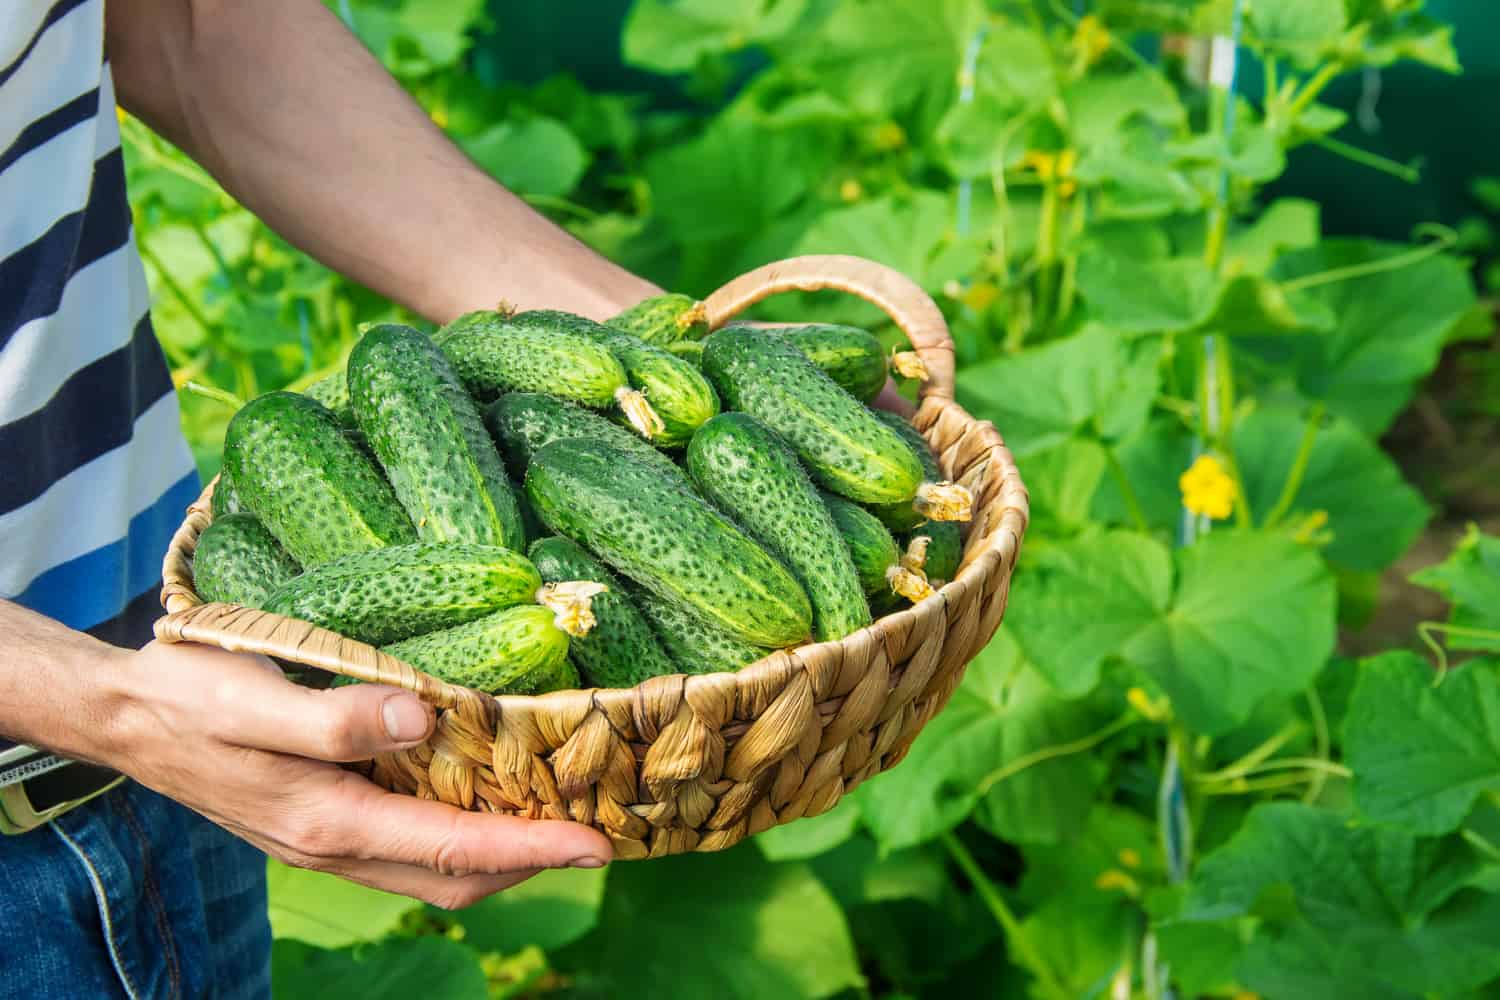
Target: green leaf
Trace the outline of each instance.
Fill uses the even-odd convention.
[[[1245,720],[1262,697],[1298,692],[1311,683],[1333,648],[1335,595],[1332,579],[1315,554],[1280,537],[1228,531],[1216,532],[1175,553],[1142,535],[1117,530],[1030,550],[1018,570],[1008,621],[1027,656],[1058,690],[1075,693],[1093,686],[1105,661],[1115,656],[1142,669],[1166,691],[1178,716],[1195,731],[1216,735]]]
[[[959,373],[958,398],[971,413],[996,424],[1017,456],[1026,456],[1070,438],[1081,430],[1090,429],[1109,441],[1131,434],[1144,424],[1159,385],[1160,342],[1152,339],[1131,341],[1104,327],[1092,324],[1073,336],[965,368]]]
[[[1104,446],[1095,441],[1075,438],[1029,455],[1025,477],[1033,512],[1033,525],[1050,527],[1060,533],[1075,532],[1087,526],[1093,499],[1106,472],[1107,458]]]
[[[354,949],[324,950],[296,941],[276,940],[272,952],[272,981],[277,1000],[325,1000],[331,995],[359,997],[363,1000],[403,1000],[415,996],[437,1000],[488,1000],[487,981],[475,951],[442,937],[427,936],[387,941]]]
[[[1075,175],[1077,181],[1095,192],[1097,204],[1092,208],[1099,219],[1156,219],[1176,213],[1195,213],[1205,209],[1205,197],[1182,172],[1166,163],[1165,140],[1153,129],[1126,125],[1111,139],[1103,139],[1081,153]]]
[[[470,46],[469,30],[484,26],[484,0],[460,0],[450,3],[433,3],[420,0],[406,0],[392,5],[356,4],[351,26],[368,48],[398,77],[410,78],[420,77],[454,66]]]
[[[513,887],[451,914],[452,918],[465,929],[464,943],[482,952],[496,951],[508,954],[533,946],[550,951],[577,940],[595,927],[605,888],[606,877],[604,870],[559,869],[544,871]]]
[[[1362,661],[1344,726],[1345,759],[1354,773],[1353,791],[1360,811],[1373,822],[1394,825],[1419,835],[1439,835],[1458,828],[1480,794],[1500,787],[1500,659],[1476,659],[1450,671],[1437,684],[1431,664],[1412,652],[1396,651]]]
[[[1477,863],[1462,842],[1421,840],[1401,832],[1352,826],[1337,813],[1295,803],[1265,803],[1254,808],[1236,836],[1201,860],[1178,920],[1215,920],[1255,913],[1262,917],[1259,931],[1247,946],[1239,970],[1244,986],[1270,996],[1366,996],[1419,997],[1477,987],[1500,972],[1500,953],[1492,931],[1500,917],[1500,897],[1463,891],[1479,871]]]
[[[1419,492],[1406,482],[1389,456],[1345,419],[1325,419],[1315,436],[1302,481],[1288,513],[1326,511],[1333,540],[1323,550],[1329,560],[1353,570],[1379,570],[1396,561],[1423,530],[1432,511]],[[1297,410],[1284,406],[1265,406],[1249,414],[1236,427],[1233,440],[1236,463],[1242,471],[1244,489],[1256,518],[1263,518],[1277,502],[1303,439],[1307,421]]]
[[[1036,751],[1087,736],[1101,721],[1081,704],[1060,699],[1024,662],[1015,644],[1003,630],[973,661],[948,706],[926,726],[901,765],[865,783],[856,792],[864,823],[887,852],[920,844],[958,825],[977,808],[982,824],[998,836],[1021,842],[1052,842],[1082,821],[1089,808],[1098,775],[1087,753],[1047,759],[1010,774],[1006,766]]]
[[[1410,60],[1453,74],[1462,72],[1453,42],[1453,25],[1423,14],[1411,14],[1404,17],[1393,18],[1378,24],[1359,48],[1357,58],[1350,61],[1367,66],[1384,67],[1403,60]]]
[[[1157,416],[1136,433],[1124,438],[1114,446],[1115,452],[1149,525],[1156,530],[1174,532],[1182,515],[1179,478],[1189,467],[1193,458],[1191,433],[1175,418]],[[1105,477],[1096,495],[1092,509],[1095,519],[1121,526],[1132,522],[1121,493],[1113,477]]]
[[[1176,91],[1160,73],[1141,69],[1117,73],[1091,72],[1070,83],[1064,88],[1063,97],[1068,113],[1068,126],[1077,148],[1086,152],[1098,146],[1112,144],[1124,125],[1135,118],[1163,129],[1174,130],[1185,124],[1186,115]]]
[[[765,831],[756,837],[756,842],[763,854],[772,861],[804,860],[826,852],[844,843],[853,837],[859,825],[859,808],[852,796],[846,795],[830,810],[818,816],[800,819]]]
[[[1317,243],[1320,235],[1320,209],[1316,202],[1294,198],[1280,198],[1273,202],[1250,224],[1231,233],[1226,241],[1224,264],[1231,272],[1266,273],[1276,258],[1287,250],[1309,247]]]
[[[1216,171],[1225,171],[1234,177],[1263,183],[1278,177],[1285,168],[1285,157],[1277,138],[1265,126],[1251,122],[1245,122],[1237,126],[1228,142],[1220,133],[1203,133],[1166,145],[1167,154],[1180,163],[1197,167],[1209,167]]]
[[[1379,436],[1410,399],[1415,382],[1433,369],[1449,330],[1469,312],[1476,298],[1464,263],[1440,254],[1394,269],[1317,284],[1298,291],[1326,305],[1336,319],[1334,329],[1320,336],[1283,339],[1245,338],[1241,347],[1275,369],[1288,373],[1306,398],[1325,400],[1331,411],[1350,418],[1366,435]],[[1272,269],[1274,279],[1294,284],[1337,269],[1377,266],[1409,248],[1365,240],[1341,239],[1284,254]]]
[[[794,28],[808,9],[808,0],[638,0],[632,6],[623,27],[622,54],[627,63],[661,73],[683,73],[693,70],[704,56],[734,53],[748,46],[778,40]]]
[[[1344,0],[1257,0],[1249,9],[1248,24],[1260,44],[1273,53],[1290,57],[1294,64],[1304,69],[1315,69],[1323,55],[1335,47],[1347,24]]]
[[[1144,884],[1153,883],[1162,877],[1161,849],[1154,826],[1137,811],[1103,802],[1096,802],[1085,823],[1071,831],[1067,837],[1053,844],[1026,845],[1021,849],[1025,860],[1025,868],[1017,897],[1031,906],[1039,906],[1057,895],[1088,897],[1103,901],[1114,900],[1132,906],[1115,888],[1100,888],[1097,883],[1100,876],[1112,870],[1124,873]]]
[[[571,193],[587,169],[590,157],[582,145],[564,125],[550,118],[537,117],[524,120],[502,122],[461,140],[462,147],[479,165],[513,192],[523,195],[563,196]]]
[[[420,905],[410,898],[369,888],[329,874],[291,867],[272,860],[267,865],[269,913],[273,936],[277,938],[293,938],[325,948],[337,948],[356,943],[379,940],[397,928],[403,916]]]
[[[1483,534],[1475,524],[1471,526],[1445,562],[1420,570],[1410,578],[1415,584],[1441,592],[1453,605],[1449,623],[1460,627],[1500,632],[1500,537]],[[1445,640],[1451,648],[1500,652],[1500,639],[1457,635],[1448,635]]]
[[[835,900],[804,863],[770,863],[749,843],[720,854],[690,854],[660,858],[646,863],[612,865],[597,930],[554,956],[558,968],[583,970],[603,981],[605,996],[650,995],[725,998],[815,998],[864,985],[846,924]]]
[[[966,275],[977,265],[982,248],[977,240],[961,241],[952,230],[952,208],[948,198],[931,190],[918,190],[905,197],[885,196],[821,214],[797,242],[796,254],[848,253],[852,251],[901,271],[930,291],[936,291],[949,281]]]
[[[1232,973],[1245,946],[1239,929],[1229,922],[1212,922],[1194,923],[1178,922],[1154,928],[1159,956],[1170,969],[1173,982],[1188,996],[1231,996],[1237,993]]]

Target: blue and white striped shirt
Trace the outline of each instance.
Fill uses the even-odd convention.
[[[134,245],[112,80],[104,47],[104,0],[10,0],[0,20],[0,596],[116,644],[138,646],[148,641],[157,606],[160,562],[171,534],[200,486],[190,452],[180,432],[177,399],[151,324],[145,273]]]

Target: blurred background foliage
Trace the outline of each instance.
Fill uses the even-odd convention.
[[[654,994],[715,997],[1028,995],[1039,996],[1492,996],[1500,952],[1477,941],[1498,920],[1494,794],[1500,770],[1482,724],[1450,767],[1492,791],[1434,826],[1360,785],[1364,760],[1393,788],[1421,785],[1420,774],[1371,756],[1369,734],[1404,732],[1412,747],[1444,730],[1442,702],[1394,723],[1378,712],[1423,666],[1411,652],[1358,663],[1349,656],[1417,642],[1417,627],[1500,628],[1478,596],[1500,566],[1494,295],[1500,290],[1500,119],[1481,112],[1500,78],[1500,20],[1482,4],[1412,0],[610,0],[338,0],[329,4],[475,162],[592,247],[667,288],[700,295],[745,269],[794,253],[857,253],[902,269],[939,300],[956,334],[962,402],[1002,428],[1028,479],[1035,513],[1007,624],[902,767],[864,787],[830,814],[773,831],[726,853],[545,875],[460,914],[446,914],[323,877],[271,866],[278,995],[475,996]],[[231,398],[307,384],[339,366],[364,322],[410,316],[292,249],[171,146],[125,118],[129,186],[159,334],[182,392],[185,427],[205,476],[214,473]],[[1178,478],[1200,453],[1213,458],[1236,501],[1220,531],[1184,508]],[[872,310],[838,297],[802,295],[765,304],[764,318],[856,322],[899,340]],[[1469,665],[1449,697],[1500,704],[1499,681]],[[1224,46],[1214,36],[1242,43],[1233,94],[1224,91]],[[1306,867],[1316,852],[1356,862]]]

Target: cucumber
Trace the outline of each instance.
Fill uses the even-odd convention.
[[[283,391],[266,394],[248,402],[230,421],[225,438],[224,465],[244,504],[303,567],[313,567],[338,557],[416,540],[416,532],[390,487],[371,459],[346,438],[335,417],[322,405],[307,397]]]
[[[551,537],[533,543],[527,553],[546,583],[582,580],[604,584],[609,589],[591,598],[595,625],[585,636],[572,639],[569,655],[587,683],[599,687],[630,687],[650,677],[676,673],[679,669],[663,649],[654,632],[631,600],[618,578],[575,543],[565,538]]]
[[[956,523],[950,522],[929,521],[910,532],[904,540],[908,548],[913,538],[924,537],[928,538],[923,569],[927,577],[935,583],[951,581],[957,573],[962,557],[963,542],[960,529]]]
[[[792,327],[767,327],[766,331],[789,341],[845,391],[867,404],[877,396],[887,381],[887,362],[880,342],[874,335],[861,328],[837,324],[808,324]]]
[[[506,548],[459,543],[418,542],[357,553],[310,569],[279,587],[266,601],[265,610],[316,624],[361,641],[380,645],[469,622],[504,608],[535,601],[542,582],[534,566],[521,554]]]
[[[520,510],[499,455],[475,406],[446,357],[427,336],[408,326],[382,323],[369,329],[349,356],[348,379],[351,402],[356,418],[422,541],[454,541],[524,550],[525,540]]]
[[[641,394],[630,387],[624,366],[604,344],[557,325],[513,322],[515,315],[492,311],[474,311],[457,318],[440,330],[433,340],[450,359],[467,390],[481,402],[491,402],[503,392],[526,391],[549,393],[601,411],[617,406],[635,428],[646,437],[660,420]]]
[[[899,564],[901,553],[893,536],[878,519],[859,505],[830,493],[822,492],[820,496],[846,544],[866,595],[873,597],[891,592],[887,574],[891,567]]]
[[[441,680],[494,694],[532,694],[578,686],[578,676],[568,662],[569,637],[554,624],[552,611],[538,605],[521,605],[502,610],[470,622],[417,636],[384,646],[383,651]]]
[[[577,437],[587,437],[606,442],[659,471],[666,477],[680,480],[685,487],[689,486],[685,474],[671,459],[635,434],[590,411],[564,400],[543,393],[507,393],[485,409],[484,418],[487,427],[501,447],[501,451],[514,475],[522,477],[536,450],[555,440]]]
[[[630,384],[644,395],[661,422],[661,428],[645,435],[660,448],[685,445],[696,429],[719,412],[719,400],[711,385],[695,365],[658,346],[654,346],[630,334],[572,314],[549,310],[538,310],[518,314],[512,319],[513,324],[544,330],[565,330],[582,335],[606,346],[622,364]]]
[[[685,294],[668,293],[646,299],[612,317],[606,321],[609,326],[622,330],[648,343],[664,345],[676,342],[700,340],[709,333],[703,305]]]
[[[910,503],[922,481],[922,465],[910,445],[841,388],[787,340],[742,327],[729,327],[713,333],[705,343],[703,366],[728,409],[746,412],[782,436],[791,445],[816,480],[831,491],[861,503]]]
[[[748,643],[710,624],[694,613],[674,603],[636,589],[631,590],[631,596],[652,626],[680,672],[688,674],[699,674],[736,671],[769,655],[774,649]]]
[[[703,342],[696,340],[684,340],[667,344],[666,349],[676,356],[689,362],[701,370],[703,347]]]
[[[870,509],[893,533],[909,531],[930,520],[947,521],[968,521],[971,515],[972,498],[967,489],[944,480],[931,446],[915,428],[899,415],[886,410],[872,409],[871,413],[908,443],[921,462],[924,480],[911,502],[870,505]]]
[[[276,588],[299,573],[300,567],[275,538],[252,515],[245,513],[229,513],[215,519],[200,535],[193,559],[194,587],[199,597],[208,602],[224,602],[258,609]]]
[[[345,371],[338,371],[310,384],[301,393],[317,401],[330,410],[343,426],[353,428],[357,426],[351,404],[348,380]]]
[[[243,501],[229,476],[227,468],[221,467],[210,501],[210,508],[213,518],[217,519],[231,513],[238,513],[246,511]]]
[[[790,567],[807,594],[813,607],[814,635],[819,641],[834,641],[870,624],[871,619],[860,578],[836,525],[794,454],[780,438],[747,414],[727,412],[708,421],[693,437],[686,454],[689,473],[703,494]]]
[[[526,490],[540,519],[555,532],[576,541],[615,570],[656,593],[695,609],[702,617],[746,641],[768,646],[787,646],[804,640],[811,630],[811,609],[806,593],[786,568],[698,495],[624,452],[596,439],[578,438],[553,441],[534,452],[526,477]]]

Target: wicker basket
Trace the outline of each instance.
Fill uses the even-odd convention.
[[[193,590],[192,558],[198,536],[209,521],[212,483],[190,508],[165,558],[159,639],[262,654],[412,691],[439,709],[434,735],[421,747],[381,756],[363,767],[372,780],[390,789],[471,809],[588,823],[612,838],[619,859],[723,849],[767,828],[827,810],[858,783],[898,763],[924,724],[945,705],[969,662],[999,627],[1028,513],[1028,497],[1010,453],[992,424],[975,420],[954,402],[953,345],[939,309],[917,285],[888,268],[851,256],[807,256],[767,265],[730,282],[705,300],[709,323],[716,329],[749,306],[780,291],[835,289],[857,294],[885,311],[905,332],[930,372],[913,423],[934,446],[945,475],[968,486],[976,498],[960,571],[935,595],[843,639],[780,651],[736,673],[653,678],[633,688],[560,691],[539,696],[492,696],[443,682],[370,647],[311,624],[233,605],[202,603]]]

